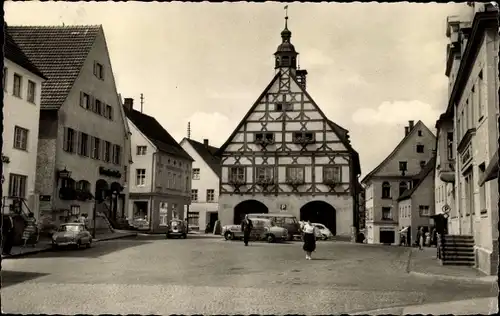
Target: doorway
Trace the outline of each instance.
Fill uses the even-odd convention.
[[[209,214],[209,219],[208,223],[209,225],[208,229],[208,233],[213,232],[215,225],[218,219],[218,212],[212,212],[210,213]]]
[[[380,244],[394,244],[395,242],[395,231],[393,230],[381,230],[379,233]]]
[[[304,205],[300,210],[300,220],[305,221],[309,220],[312,223],[319,223],[325,226],[331,231],[332,235],[336,236],[336,211],[334,207],[326,202],[322,201],[311,201]]]

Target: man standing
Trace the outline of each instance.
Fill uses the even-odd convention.
[[[11,254],[12,246],[13,248],[14,230],[14,223],[12,217],[9,215],[2,215],[3,218],[2,223],[2,254],[9,255]]]
[[[251,231],[253,227],[253,223],[252,222],[248,217],[248,215],[245,215],[245,217],[241,225],[241,229],[244,235],[244,238],[243,238],[245,246],[248,246],[248,244],[250,236]]]

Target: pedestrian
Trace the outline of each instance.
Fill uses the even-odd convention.
[[[2,250],[2,254],[9,255],[11,255],[11,251],[13,246],[15,229],[14,231],[14,222],[11,216],[9,215],[2,215],[2,239],[3,245]]]
[[[304,224],[303,229],[303,241],[304,239],[303,249],[306,253],[306,260],[311,260],[311,256],[312,252],[314,252],[316,248],[316,228],[309,220]]]
[[[241,229],[243,233],[244,236],[243,239],[245,246],[248,246],[248,243],[250,238],[250,234],[253,227],[253,224],[251,220],[248,216],[249,215],[245,215],[245,217],[241,224]]]
[[[420,250],[423,250],[424,240],[424,234],[423,227],[420,227],[417,234],[417,238],[418,246]]]

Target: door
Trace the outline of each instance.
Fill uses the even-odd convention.
[[[212,232],[214,228],[215,224],[218,219],[218,213],[216,212],[214,212],[209,214],[209,226],[210,230],[208,231]]]
[[[380,239],[380,243],[385,244],[393,244],[395,241],[395,231],[380,231],[380,236],[379,234]]]

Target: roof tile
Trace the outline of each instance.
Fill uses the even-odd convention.
[[[127,117],[154,145],[158,147],[159,150],[177,157],[187,159],[191,161],[195,161],[192,158],[162,126],[155,118],[133,109],[130,111],[124,107],[124,111]]]
[[[26,55],[43,74],[48,79],[42,84],[41,103],[41,109],[59,109],[66,99],[95,41],[98,32],[102,30],[102,26],[99,25],[95,26],[7,26],[8,32]]]
[[[195,150],[209,166],[216,174],[220,179],[221,175],[221,157],[215,155],[220,149],[212,146],[206,146],[202,143],[195,141],[191,139],[186,139],[191,145]]]

